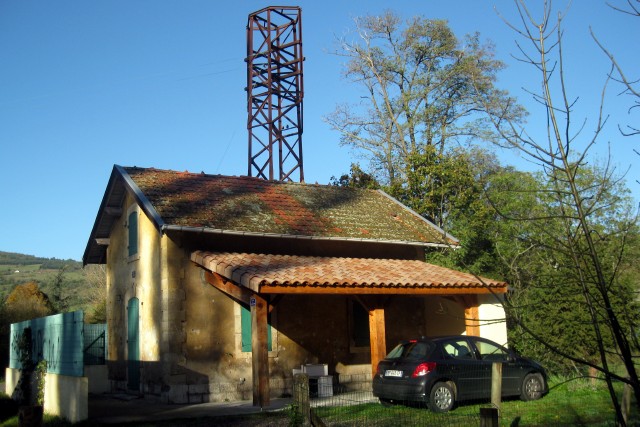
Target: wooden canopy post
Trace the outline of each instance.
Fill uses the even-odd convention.
[[[465,308],[465,317],[466,335],[471,336],[480,336],[479,314],[479,310],[477,305]]]
[[[466,335],[471,336],[479,336],[480,334],[479,309],[478,304],[478,300],[476,295],[470,295],[464,297],[465,325]]]
[[[253,406],[266,407],[270,405],[269,370],[268,361],[268,319],[269,305],[263,297],[256,293],[227,279],[220,275],[209,271],[205,271],[205,277],[209,284],[235,300],[250,306],[251,320],[252,370],[253,400]]]
[[[372,378],[375,376],[378,364],[386,355],[385,321],[385,315],[384,308],[380,307],[369,309],[370,348],[371,356]]]
[[[461,295],[449,297],[452,300],[461,305],[464,309],[465,332],[467,336],[480,336],[480,320],[479,309],[478,296],[474,294],[469,294],[467,295]]]
[[[265,299],[258,294],[254,294],[250,299],[251,324],[252,360],[253,402],[253,406],[266,407],[270,405],[269,371],[268,360],[268,305]]]

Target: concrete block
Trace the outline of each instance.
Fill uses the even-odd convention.
[[[89,389],[87,377],[75,377],[59,375],[47,373],[45,379],[45,387],[44,410],[47,413],[64,417],[72,423],[76,423],[88,419],[88,395]]]
[[[208,394],[209,392],[209,384],[193,384],[188,386],[189,394]]]
[[[11,368],[5,368],[5,392],[8,396],[12,396],[13,393],[18,383],[20,376],[20,370]]]
[[[188,386],[181,384],[175,384],[170,387],[168,392],[165,393],[168,395],[168,403],[180,404],[189,403],[188,394]]]
[[[173,386],[174,385],[184,385],[186,382],[186,374],[175,374],[169,376],[169,384]]]

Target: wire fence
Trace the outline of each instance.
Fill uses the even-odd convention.
[[[294,383],[294,402],[290,410],[298,414],[291,417],[294,425],[337,426],[472,426],[490,425],[511,426],[611,426],[617,425],[615,412],[604,381],[593,379],[553,380],[548,394],[538,400],[525,402],[513,397],[500,402],[498,408],[487,399],[459,403],[449,412],[437,413],[428,409],[426,402],[404,402],[383,405],[371,392],[371,382],[355,385],[331,384],[331,389],[326,385],[317,385],[316,380],[311,379],[311,385],[297,379]],[[640,426],[636,402],[632,400],[627,422],[628,426]],[[623,384],[614,384],[621,402],[624,388]],[[487,408],[499,415],[496,421],[487,417]],[[307,404],[301,396],[309,396]]]

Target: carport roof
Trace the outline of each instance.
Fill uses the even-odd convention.
[[[460,294],[503,293],[508,289],[505,282],[488,279],[438,266],[417,260],[379,259],[299,256],[241,253],[195,251],[191,255],[191,260],[198,265],[255,292],[282,294],[288,293],[333,294]]]

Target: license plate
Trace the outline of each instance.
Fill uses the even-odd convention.
[[[402,377],[402,371],[398,370],[388,370],[386,371],[385,372],[385,376],[388,377]]]

